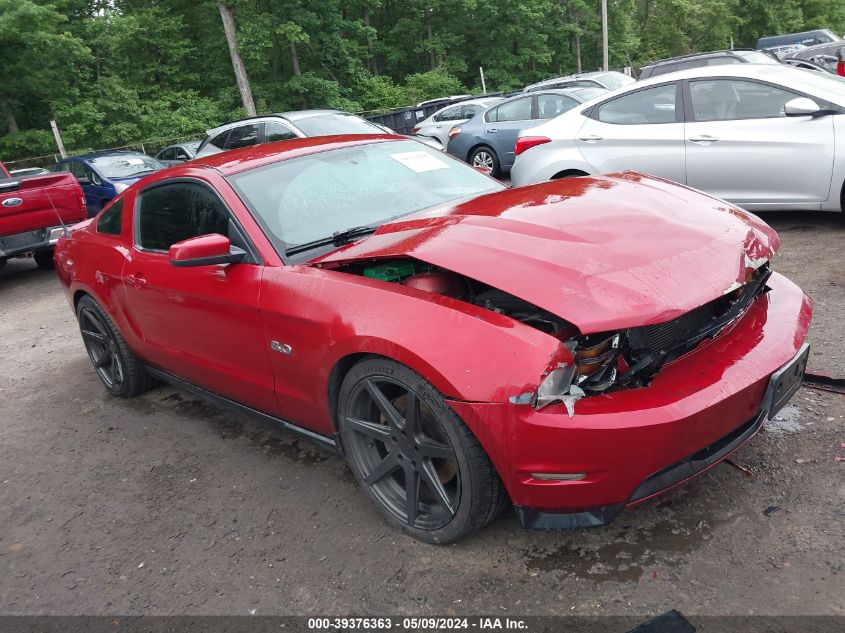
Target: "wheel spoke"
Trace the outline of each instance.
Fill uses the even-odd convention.
[[[455,459],[454,451],[448,446],[434,441],[428,438],[424,438],[416,442],[416,445],[422,455],[430,458],[445,459]]]
[[[364,384],[369,394],[376,405],[391,425],[401,430],[404,428],[405,421],[394,406],[385,396],[380,389],[376,386],[374,382],[370,380],[366,380]]]
[[[84,339],[93,342],[103,345],[108,345],[108,340],[106,336],[102,334],[86,330],[82,330],[81,333]]]
[[[416,522],[417,514],[419,503],[419,487],[420,481],[419,472],[409,467],[405,471],[407,522],[409,526],[413,527]]]
[[[116,354],[112,353],[111,358],[111,367],[110,367],[112,382],[117,382],[118,375],[119,371],[119,365],[118,358]]]
[[[112,362],[112,358],[110,353],[105,352],[94,364],[96,369],[102,368],[108,365]]]
[[[440,504],[444,506],[448,511],[451,516],[455,513],[451,500],[440,480],[430,460],[423,460],[421,465],[420,474],[422,479],[433,493],[434,493]]]
[[[407,436],[414,438],[416,437],[420,415],[420,401],[415,393],[408,391],[406,398],[406,408],[404,426],[404,430]]]
[[[386,444],[391,436],[389,429],[384,425],[374,423],[356,418],[347,417],[346,422],[349,427],[358,432]]]
[[[85,312],[86,320],[101,334],[105,336],[106,334],[105,330],[103,326],[100,322],[99,319],[94,316],[89,312]]]
[[[399,462],[394,454],[390,453],[377,465],[371,470],[364,480],[367,485],[372,485],[399,467]]]

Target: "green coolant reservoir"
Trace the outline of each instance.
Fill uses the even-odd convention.
[[[388,282],[399,282],[406,277],[413,275],[415,272],[415,265],[411,262],[404,262],[400,263],[394,262],[385,264],[373,266],[365,268],[363,272],[365,277],[377,279]]]

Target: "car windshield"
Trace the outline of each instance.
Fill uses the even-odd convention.
[[[384,131],[365,120],[353,115],[337,113],[327,113],[318,115],[309,116],[298,119],[292,119],[291,122],[308,137],[329,135],[356,134],[377,134],[384,133]]]
[[[779,63],[778,61],[769,55],[756,51],[743,51],[735,50],[733,53],[751,63],[758,63],[775,64]]]
[[[97,157],[90,160],[91,164],[95,166],[100,173],[107,178],[120,178],[131,177],[138,174],[150,171],[154,171],[165,168],[163,164],[153,158],[140,154],[126,154],[124,155],[118,155]]]
[[[298,158],[281,161],[231,176],[230,181],[242,199],[263,226],[281,253],[295,246],[332,236],[336,232],[359,226],[375,227],[389,221],[433,206],[504,189],[503,185],[443,153],[410,141],[380,142],[321,152]],[[303,261],[318,255],[319,251],[311,251],[293,259]]]

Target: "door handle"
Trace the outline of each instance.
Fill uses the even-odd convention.
[[[144,277],[142,273],[138,272],[133,274],[130,276],[125,278],[128,283],[137,289],[142,289],[146,287],[148,282]]]
[[[586,142],[595,142],[603,140],[603,137],[599,135],[591,134],[589,135],[583,136],[578,138],[578,140]]]
[[[487,133],[489,134],[496,133],[499,131],[497,128],[490,128],[492,129],[487,129],[486,132]]]
[[[720,140],[716,137],[704,134],[706,135],[702,135],[689,138],[688,141],[695,143],[714,143]]]

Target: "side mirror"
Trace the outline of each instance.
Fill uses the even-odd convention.
[[[786,116],[817,116],[824,113],[816,102],[806,97],[798,97],[785,103],[784,108],[784,112]]]
[[[246,257],[246,252],[240,248],[232,246],[229,238],[219,234],[210,234],[184,240],[172,245],[169,250],[169,258],[172,265],[178,267],[189,267],[236,263],[241,261]]]

